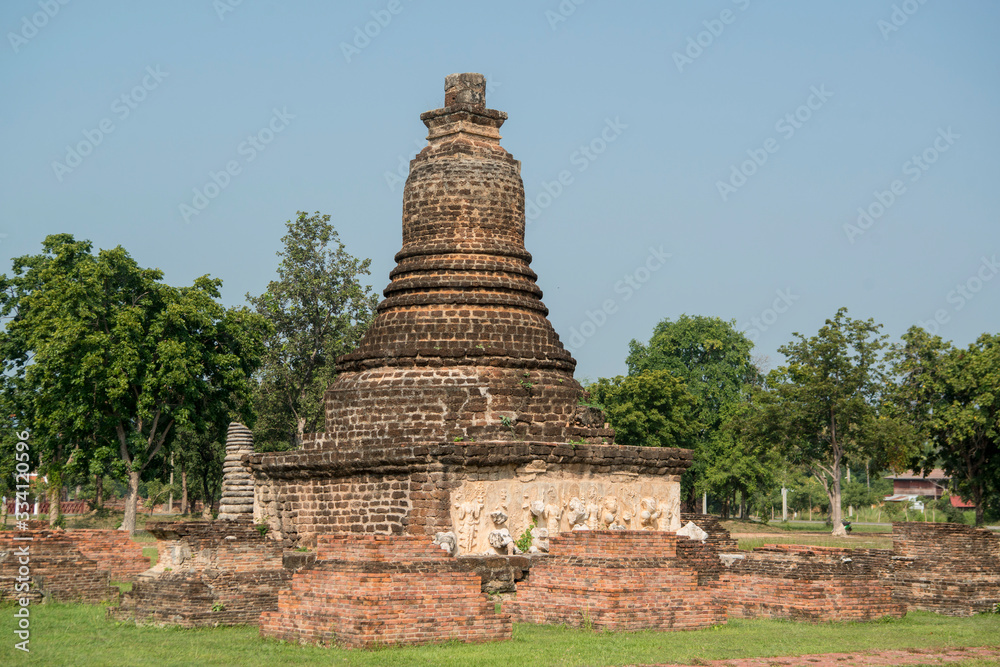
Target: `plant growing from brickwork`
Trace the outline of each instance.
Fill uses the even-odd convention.
[[[370,286],[360,284],[360,278],[369,274],[370,259],[361,260],[347,253],[327,215],[298,212],[296,220],[287,222],[276,280],[270,282],[265,293],[255,297],[248,294],[247,301],[273,326],[273,332],[265,341],[263,362],[253,400],[259,416],[254,432],[259,451],[294,448],[299,445],[304,433],[323,431],[325,427],[323,394],[336,376],[335,359],[355,348],[372,321],[378,300]]]
[[[532,531],[533,526],[536,525],[536,519],[533,517],[532,525],[527,526],[520,536],[515,541],[515,545],[520,552],[525,553],[528,551],[531,546],[533,538]]]

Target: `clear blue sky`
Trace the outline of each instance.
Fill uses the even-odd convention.
[[[394,175],[426,135],[418,114],[443,105],[443,77],[452,72],[481,72],[489,77],[488,106],[508,112],[502,144],[521,162],[527,197],[538,206],[526,239],[553,324],[579,361],[577,375],[595,378],[624,372],[628,341],[648,338],[656,322],[685,313],[736,319],[774,366],[793,331],[811,335],[843,305],[854,317],[875,318],[894,339],[912,325],[938,317],[937,333],[962,345],[1000,328],[1000,122],[1000,4],[983,0],[855,0],[823,3],[714,0],[710,2],[476,2],[209,0],[161,2],[6,0],[0,6],[0,143],[0,271],[10,272],[9,257],[37,253],[46,234],[68,232],[104,248],[122,245],[143,265],[163,269],[170,284],[186,284],[206,273],[223,279],[226,304],[241,304],[247,291],[259,295],[274,276],[284,223],[299,210],[329,212],[351,254],[373,258],[371,283],[381,292],[401,243],[401,187]],[[181,205],[204,207],[186,222]],[[196,202],[195,189],[215,197]]]

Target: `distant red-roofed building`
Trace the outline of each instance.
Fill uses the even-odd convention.
[[[928,473],[926,477],[920,472],[909,470],[903,473],[888,475],[887,478],[893,481],[893,494],[883,499],[889,502],[916,501],[918,497],[929,497],[938,499],[944,496],[949,498],[952,506],[961,509],[975,509],[975,504],[962,500],[959,496],[951,495],[949,490],[950,478],[942,469],[936,468]]]
[[[975,509],[975,504],[969,501],[962,500],[960,496],[954,496],[954,495],[950,497],[950,501],[952,506],[960,509]]]
[[[910,470],[903,473],[886,476],[893,481],[893,495],[919,496],[932,497],[936,499],[947,494],[950,477],[941,469],[935,468],[925,477],[919,472]]]

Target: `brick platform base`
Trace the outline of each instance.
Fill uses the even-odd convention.
[[[322,535],[318,537],[316,566],[295,574],[290,589],[279,594],[277,611],[261,614],[260,635],[298,642],[355,647],[402,644],[424,644],[452,640],[476,642],[510,639],[512,627],[510,616],[496,613],[493,605],[481,592],[481,578],[444,554],[429,538],[420,536],[362,536]]]
[[[150,523],[147,528],[157,539],[159,558],[156,566],[140,576],[130,592],[122,596],[120,606],[107,608],[108,618],[133,621],[139,624],[176,625],[187,627],[244,624],[256,625],[262,611],[276,609],[278,591],[287,587],[294,572],[284,567],[282,543],[266,539],[247,522],[202,522]]]
[[[48,599],[60,602],[81,602],[96,603],[117,598],[118,589],[109,585],[110,575],[108,570],[83,554],[69,532],[45,530],[0,531],[0,600],[14,600],[25,596],[36,602]],[[15,592],[20,567],[28,567],[31,577],[29,592]]]
[[[83,555],[95,561],[101,569],[107,569],[115,581],[134,581],[138,575],[150,568],[150,559],[143,555],[143,545],[133,541],[128,533],[116,530],[81,529],[68,531],[68,535],[75,543]]]
[[[910,608],[957,616],[965,616],[992,611],[1000,602],[1000,538],[990,530],[973,528],[965,525],[909,522],[893,524],[894,564],[892,583],[896,599]]]
[[[698,571],[676,560],[677,536],[667,532],[625,531],[576,531],[561,534],[551,539],[550,557],[533,564],[528,580],[519,586],[516,599],[504,604],[516,621],[631,631],[645,629],[674,630],[701,628],[726,623],[724,608],[715,601],[712,589],[698,587]]]
[[[891,567],[891,551],[835,548],[794,545],[768,545],[745,553],[744,558],[733,561],[715,584],[719,598],[725,605],[729,618],[775,618],[808,621],[836,621],[869,620],[887,616],[900,618],[905,615],[905,606],[894,602],[891,587],[882,579]]]

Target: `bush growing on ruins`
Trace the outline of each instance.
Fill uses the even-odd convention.
[[[296,220],[287,222],[287,234],[282,238],[283,248],[279,253],[278,279],[270,282],[265,293],[256,297],[247,294],[247,300],[274,328],[265,341],[263,361],[253,399],[258,418],[254,434],[259,451],[290,449],[299,446],[304,433],[324,431],[325,427],[323,395],[336,376],[334,363],[337,357],[354,349],[371,323],[378,301],[370,286],[360,284],[359,278],[369,274],[370,259],[360,260],[347,253],[327,215],[298,212]]]
[[[515,545],[520,552],[527,553],[532,543],[533,538],[532,531],[533,524],[527,527],[524,531],[515,541]]]

